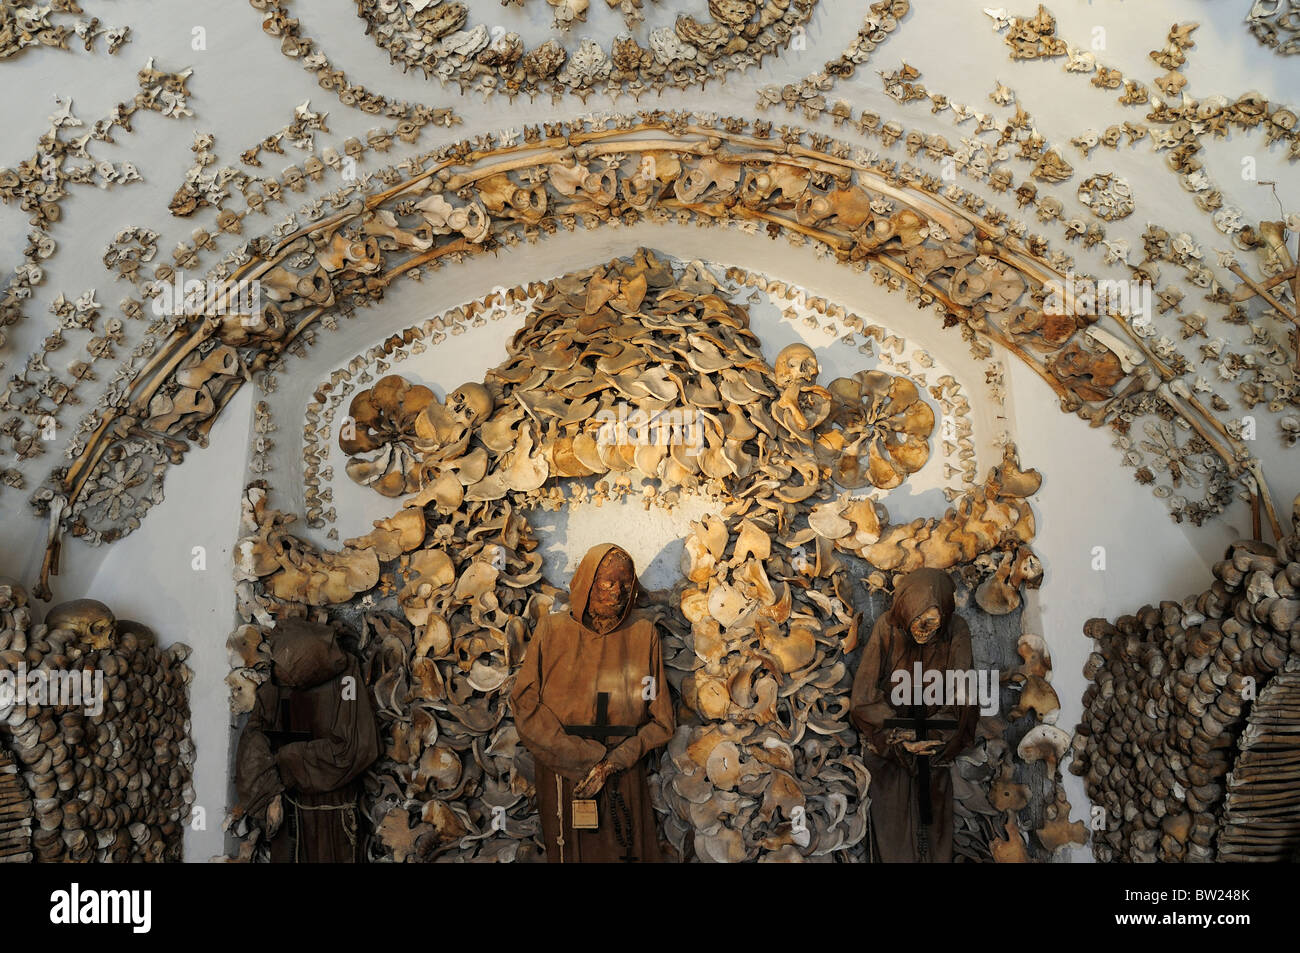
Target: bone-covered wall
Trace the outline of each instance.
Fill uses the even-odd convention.
[[[260,479],[306,545],[330,552],[398,511],[401,502],[349,477],[337,429],[355,394],[389,373],[430,388],[439,402],[502,363],[539,287],[652,249],[682,275],[710,276],[743,305],[769,365],[792,342],[813,347],[823,384],[872,368],[917,381],[936,418],[927,458],[894,487],[861,487],[888,512],[887,527],[940,518],[1002,463],[1006,444],[1044,479],[1029,498],[1042,585],[1019,590],[1014,615],[1000,618],[1004,664],[1016,664],[1017,634],[1044,639],[1059,710],[1039,720],[1069,731],[1083,718],[1086,619],[1115,617],[1162,594],[1197,591],[1230,542],[1253,535],[1251,492],[1260,488],[1259,532],[1290,531],[1297,415],[1296,157],[1294,40],[1245,3],[1155,3],[1112,10],[1065,2],[988,12],[979,4],[696,1],[688,4],[262,2],[222,10],[122,0],[109,10],[47,11],[48,24],[20,24],[3,50],[8,149],[0,154],[0,470],[1,572],[51,600],[32,599],[34,618],[63,600],[88,596],[188,647],[195,800],[207,819],[184,830],[186,861],[237,851],[222,829],[233,801],[231,675],[242,668],[225,641],[243,623],[234,582],[245,486]],[[530,516],[550,582],[558,586],[607,525],[644,542],[651,588],[672,589],[690,527],[724,504],[685,499],[678,510],[642,505],[641,492],[604,510],[588,500]],[[264,323],[208,328],[162,307],[178,277],[221,282],[256,273],[270,311]],[[1065,795],[1070,821],[1090,818],[1082,780],[1020,765],[1014,782],[1032,787],[1036,806],[1019,815],[1026,846],[1043,857],[1043,800]],[[1072,279],[1109,281],[1150,306],[1100,315]],[[1057,859],[1091,859],[1056,826]],[[993,558],[971,571],[971,593],[1003,564]],[[725,856],[734,844],[714,838],[704,853]]]

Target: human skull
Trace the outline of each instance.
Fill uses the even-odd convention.
[[[774,367],[775,380],[780,387],[784,388],[792,384],[801,384],[815,381],[819,370],[819,365],[814,351],[804,343],[795,343],[785,347],[779,352]]]
[[[116,618],[106,605],[94,599],[79,599],[62,603],[52,608],[46,615],[45,624],[51,630],[69,630],[75,632],[88,647],[95,650],[106,648],[113,643],[116,633]]]
[[[473,426],[486,419],[493,411],[495,402],[487,388],[482,383],[470,382],[460,386],[450,394],[447,400],[447,407],[463,419],[468,425]]]

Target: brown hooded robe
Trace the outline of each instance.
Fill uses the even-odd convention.
[[[281,793],[285,819],[271,841],[271,862],[359,862],[361,858],[357,826],[358,777],[380,754],[380,740],[369,691],[362,678],[358,662],[338,646],[333,628],[300,620],[284,618],[269,635],[273,676],[258,688],[254,706],[239,742],[236,759],[236,786],[242,808],[265,828],[267,807]],[[307,733],[312,740],[291,741],[275,749],[268,732]],[[343,679],[352,677],[347,697]]]
[[[916,757],[900,746],[885,744],[885,719],[910,716],[910,705],[897,712],[890,702],[895,671],[914,672],[914,664],[920,660],[923,670],[970,670],[974,666],[968,625],[955,613],[954,584],[946,573],[933,569],[921,569],[902,576],[896,583],[893,607],[876,620],[857,671],[852,690],[851,718],[864,736],[863,760],[871,774],[870,811],[876,858],[886,862],[952,862],[952,760],[973,741],[979,714],[978,706],[920,706],[925,718],[958,720],[957,729],[930,730],[922,740],[942,739],[947,743],[930,756],[932,820],[928,832],[928,855],[923,858],[917,839],[919,816],[917,798]],[[933,606],[940,610],[940,628],[925,645],[917,644],[910,633],[911,622]]]
[[[542,619],[529,641],[511,693],[511,704],[520,739],[535,759],[537,798],[548,862],[619,862],[629,854],[639,862],[661,861],[655,816],[650,802],[643,757],[667,742],[675,730],[675,721],[656,625],[648,615],[634,608],[640,588],[634,585],[623,619],[603,635],[584,625],[584,618],[599,561],[618,546],[604,543],[589,550],[572,577],[568,613],[553,613]],[[619,767],[596,796],[600,827],[594,831],[572,828],[573,787],[603,758]],[[567,733],[565,727],[595,725],[598,693],[608,692],[608,724],[640,727],[631,737],[609,739],[609,745]],[[653,678],[654,698],[647,701],[645,677]],[[631,826],[626,846],[620,843],[618,830]],[[616,812],[615,790],[627,808]]]

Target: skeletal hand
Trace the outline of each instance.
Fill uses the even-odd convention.
[[[602,760],[592,767],[587,774],[575,788],[574,796],[581,799],[591,798],[600,791],[608,779],[615,771],[615,767],[607,761]]]
[[[943,743],[941,740],[927,740],[925,741],[904,741],[903,746],[907,751],[915,755],[933,755]]]
[[[282,799],[278,794],[269,805],[267,811],[267,837],[274,836],[279,829],[284,819],[284,813]]]

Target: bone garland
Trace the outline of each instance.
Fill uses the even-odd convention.
[[[44,624],[32,626],[24,592],[15,585],[0,586],[0,668],[7,673],[26,673],[27,691],[41,694],[0,708],[0,740],[21,765],[23,782],[31,793],[35,826],[30,832],[30,850],[38,862],[181,861],[183,831],[196,795],[191,783],[195,751],[190,737],[188,688],[192,673],[184,663],[191,650],[180,642],[160,650],[151,631],[137,623],[115,619],[107,607],[92,600],[79,600],[51,609]],[[66,674],[74,672],[83,691],[74,700]],[[45,676],[37,689],[35,675]]]
[[[1284,141],[1291,143],[1286,157],[1292,161],[1300,158],[1300,133],[1295,112],[1280,104],[1271,104],[1256,92],[1247,92],[1232,103],[1224,96],[1211,96],[1197,102],[1181,91],[1186,79],[1175,70],[1185,62],[1185,50],[1194,46],[1189,34],[1198,26],[1193,23],[1171,27],[1165,49],[1151,52],[1151,59],[1169,71],[1154,81],[1167,100],[1154,102],[1147,120],[1169,127],[1152,135],[1157,149],[1170,149],[1169,165],[1179,173],[1185,188],[1197,194],[1196,203],[1204,210],[1212,212],[1222,206],[1223,196],[1208,177],[1201,162],[1193,157],[1202,149],[1200,138],[1207,131],[1221,138],[1227,134],[1229,125],[1250,129],[1262,126],[1269,142]],[[1069,71],[1089,73],[1096,69],[1091,84],[1104,89],[1126,88],[1118,102],[1131,106],[1147,104],[1150,98],[1146,87],[1134,80],[1125,81],[1119,70],[1093,64],[1086,68]],[[1014,20],[1019,30],[1008,32],[1007,41],[1013,48],[1012,59],[1024,29],[1044,29],[1049,42],[1064,50],[1065,43],[1054,36],[1055,22],[1040,5],[1035,27],[1026,27],[1026,21]]]
[[[1262,126],[1269,143],[1290,140],[1289,160],[1300,158],[1300,142],[1295,111],[1267,101],[1253,91],[1231,102],[1224,96],[1210,96],[1198,102],[1181,93],[1181,106],[1157,99],[1148,119],[1167,127],[1153,133],[1156,149],[1170,149],[1169,165],[1179,172],[1185,188],[1194,193],[1199,207],[1213,214],[1214,227],[1231,236],[1238,247],[1259,249],[1266,273],[1271,267],[1286,270],[1293,260],[1282,239],[1283,231],[1279,223],[1261,223],[1259,232],[1246,226],[1237,207],[1224,205],[1224,197],[1209,178],[1195,154],[1202,149],[1201,137],[1208,132],[1222,138],[1231,124],[1246,130]],[[1228,299],[1211,270],[1201,260],[1201,251],[1170,251],[1165,230],[1152,226],[1147,234],[1156,233],[1160,256],[1185,268],[1192,284],[1210,289],[1208,299],[1224,305],[1258,294],[1282,317],[1300,326],[1300,317],[1265,293],[1267,289],[1246,275],[1228,252],[1219,252],[1219,266],[1228,268],[1242,283],[1233,299]],[[1178,98],[1185,80],[1175,70],[1186,61],[1185,51],[1194,45],[1190,38],[1197,24],[1175,25],[1168,34],[1166,47],[1151,53],[1152,60],[1170,72],[1155,81],[1167,97]],[[1092,84],[1101,88],[1116,88],[1124,81],[1119,71],[1099,67]],[[1130,106],[1149,102],[1145,88],[1130,80],[1120,102]],[[1270,370],[1267,378],[1242,384],[1243,397],[1251,402],[1277,378]],[[1273,364],[1272,355],[1284,346],[1261,325],[1256,341]],[[1127,195],[1120,194],[1107,201],[1110,210],[1103,217],[1123,213],[1131,204]],[[1300,375],[1300,335],[1295,342],[1294,376]],[[1230,369],[1220,364],[1220,375],[1232,380],[1241,368]],[[1054,31],[1054,24],[1041,8],[1039,24]],[[1131,136],[1145,134],[1145,128],[1126,124]],[[1291,281],[1293,296],[1300,290],[1300,280]],[[1147,261],[1153,258],[1152,243],[1147,244]],[[1108,189],[1112,183],[1108,177],[1100,177]],[[1294,390],[1288,381],[1280,390]],[[1186,236],[1179,236],[1188,245],[1195,246]]]
[[[445,148],[436,166],[348,211],[288,235],[270,252],[269,242],[252,246],[274,257],[241,266],[230,281],[261,277],[271,289],[263,330],[250,330],[233,317],[180,332],[145,367],[132,390],[130,413],[140,416],[175,366],[212,335],[242,342],[264,342],[248,367],[253,371],[291,345],[339,298],[359,302],[378,295],[389,280],[439,259],[490,248],[494,242],[537,237],[562,225],[596,224],[617,214],[624,221],[675,214],[680,220],[750,219],[810,237],[849,264],[872,262],[905,279],[921,303],[940,302],[973,342],[983,336],[1016,352],[1074,409],[1107,397],[1109,385],[1082,384],[1055,359],[1043,363],[986,315],[1004,311],[1033,283],[1049,280],[1054,273],[1025,252],[1014,238],[999,233],[972,215],[885,172],[870,172],[859,163],[802,147],[793,131],[780,159],[773,156],[771,141],[690,126],[684,117],[668,119],[652,114],[659,121],[637,130],[601,129],[541,140],[542,130],[526,132],[525,143],[504,149],[509,158],[458,176],[450,172],[456,163],[488,159],[468,142]],[[116,413],[107,414],[66,476],[66,488],[75,502],[90,468],[98,463]],[[311,253],[318,264],[313,276],[296,275],[281,263]],[[413,256],[386,271],[380,237]],[[973,244],[977,230],[995,257],[954,253],[957,241]],[[626,155],[639,149],[647,150],[631,173],[601,157]],[[624,138],[649,129],[677,136],[658,140]],[[767,210],[794,198],[795,219]],[[453,205],[440,190],[471,195],[464,206]],[[1052,342],[1044,338],[1048,354],[1059,350],[1073,331]],[[201,437],[212,422],[186,416]],[[234,391],[223,387],[211,406],[218,409]],[[453,237],[438,246],[420,230]],[[922,247],[940,234],[947,239],[940,247]],[[655,176],[647,177],[645,159],[655,159]],[[1031,321],[1018,334],[1039,335]],[[896,202],[907,203],[901,211],[882,212]],[[564,158],[562,144],[582,151]],[[546,173],[545,186],[527,177]],[[764,173],[747,172],[749,165],[764,165]],[[1156,361],[1158,373],[1171,373]]]
[[[1013,140],[1018,131],[1025,134],[1019,138],[1017,157],[1033,163],[1031,174],[1033,178],[1050,183],[1062,182],[1073,174],[1073,167],[1054,149],[1048,148],[1046,141],[1032,126],[1031,117],[1018,105],[1015,118],[1005,126],[994,148],[998,149]],[[974,112],[966,107],[951,104],[945,95],[927,91],[925,86],[917,82],[920,72],[904,63],[901,68],[888,73],[880,71],[886,94],[899,103],[928,98],[932,101],[932,113],[952,108],[954,122],[959,124],[975,116]],[[912,130],[904,138],[909,156],[916,156],[924,147],[929,158],[936,159],[946,154],[956,159],[956,153],[942,136],[927,136],[918,130]],[[993,128],[993,117],[981,116],[976,132]]]
[[[978,181],[986,181],[995,192],[1014,194],[1020,207],[1034,202],[1040,221],[1049,222],[1059,218],[1065,225],[1067,240],[1083,239],[1087,248],[1104,238],[1104,229],[1096,223],[1075,228],[1073,222],[1065,222],[1060,202],[1052,198],[1037,199],[1037,188],[1031,182],[1017,185],[1010,170],[996,164],[1012,156],[1004,146],[1013,141],[1020,147],[1013,157],[1033,163],[1034,174],[1051,181],[1067,171],[1058,153],[1047,149],[1044,139],[1033,130],[1030,116],[1019,106],[1015,116],[1003,126],[998,141],[992,145],[975,138],[963,138],[960,146],[951,145],[944,136],[913,130],[908,131],[897,121],[882,122],[880,114],[864,110],[855,121],[851,105],[843,99],[828,107],[823,96],[797,99],[786,86],[784,94],[772,86],[763,91],[758,104],[760,109],[783,102],[788,112],[801,104],[808,119],[815,119],[825,112],[837,128],[849,122],[861,135],[878,137],[886,149],[905,145],[909,156],[915,157],[924,149],[927,159],[951,161],[960,173]],[[976,135],[995,128],[995,117],[950,102],[943,94],[926,93],[934,104],[932,111],[952,110],[953,121],[958,125],[972,118],[977,119]],[[991,225],[1006,228],[1018,236],[1024,235],[1025,223],[1013,220],[994,208],[984,216]],[[952,184],[942,194],[972,209],[982,209],[985,200]],[[1051,265],[1059,271],[1071,271],[1075,262],[1060,249],[1051,256]],[[1046,244],[1040,236],[1030,236],[1031,247]],[[918,174],[908,164],[900,171],[911,178]],[[995,93],[993,98],[1000,104],[1003,98]],[[890,74],[883,74],[888,88]],[[924,187],[937,191],[937,185]]]
[[[812,119],[826,107],[825,94],[840,78],[853,76],[857,66],[866,62],[872,52],[895,31],[910,9],[909,0],[881,0],[872,4],[861,28],[838,59],[826,62],[822,72],[807,76],[799,84],[790,84],[780,88],[773,86],[761,88],[756,106],[760,110],[779,101],[784,103],[789,111],[801,105],[807,118]],[[848,115],[833,110],[837,125]],[[850,108],[842,100],[836,107]]]
[[[1298,654],[1296,585],[1300,582],[1300,537],[1289,535],[1275,547],[1255,541],[1238,541],[1213,569],[1214,585],[1200,594],[1145,607],[1110,624],[1101,618],[1088,621],[1084,632],[1098,642],[1083,671],[1091,682],[1084,696],[1084,715],[1073,741],[1072,772],[1083,776],[1090,799],[1106,810],[1106,828],[1093,838],[1096,859],[1125,861],[1241,859],[1263,851],[1243,845],[1239,832],[1259,829],[1245,809],[1252,799],[1240,789],[1231,805],[1225,803],[1225,788],[1234,776],[1246,779],[1253,759],[1243,754],[1234,766],[1235,742],[1246,724],[1243,711],[1247,702],[1257,699]],[[1221,837],[1227,820],[1236,833],[1225,843]],[[1246,737],[1241,747],[1249,751],[1251,738]]]
[[[1294,307],[1282,303],[1273,295],[1297,284],[1295,261],[1285,242],[1286,222],[1262,222],[1252,227],[1238,221],[1233,242],[1240,247],[1259,251],[1261,271],[1272,277],[1259,281],[1246,274],[1231,252],[1219,252],[1219,262],[1242,282],[1231,294],[1219,285],[1210,269],[1202,263],[1203,251],[1186,233],[1175,235],[1153,224],[1143,233],[1144,257],[1140,267],[1149,273],[1159,274],[1155,263],[1166,260],[1186,269],[1194,285],[1211,288],[1205,299],[1227,307],[1226,323],[1246,325],[1249,319],[1244,303],[1257,295],[1280,317],[1297,324]],[[1218,363],[1217,376],[1223,380],[1235,380],[1245,372],[1238,386],[1242,401],[1248,408],[1266,400],[1274,412],[1281,412],[1288,402],[1294,404],[1299,396],[1296,363],[1300,357],[1289,360],[1287,342],[1263,320],[1250,321],[1251,337],[1244,343],[1256,352],[1248,356],[1224,351],[1222,338],[1201,347],[1201,361]],[[1207,337],[1201,315],[1178,315],[1184,327],[1182,338]],[[1172,288],[1161,293],[1161,310],[1180,311],[1181,293]],[[1300,338],[1293,349],[1300,353]],[[1227,410],[1227,404],[1216,409]]]
[[[678,15],[675,25],[650,31],[648,50],[627,34],[620,35],[606,48],[586,38],[578,49],[568,49],[554,39],[527,50],[518,34],[470,24],[464,3],[449,3],[415,9],[407,5],[357,0],[357,11],[376,41],[404,71],[415,67],[445,84],[456,83],[462,92],[503,93],[512,100],[522,93],[532,98],[547,91],[556,99],[567,91],[585,98],[597,87],[610,94],[627,92],[638,98],[644,91],[688,86],[760,65],[764,57],[787,47],[811,16],[817,0],[714,0],[709,7],[709,20],[701,22],[691,15]],[[556,28],[566,29],[576,20],[584,20],[587,0],[547,0],[555,9]]]
[[[196,154],[196,164],[187,173],[170,206],[173,216],[187,217],[203,207],[223,208],[230,195],[229,183],[247,194],[254,180],[248,175],[228,166],[210,172],[206,169],[217,161],[212,151],[213,136],[197,134],[192,149]],[[280,141],[285,138],[296,148],[310,152],[314,150],[314,131],[328,132],[325,122],[326,114],[311,111],[309,99],[295,107],[293,122],[241,153],[241,162],[254,166],[262,165],[258,155],[263,149],[279,154],[285,154]],[[239,221],[245,213],[226,211],[218,217],[218,228],[237,234],[241,231]],[[312,155],[305,162],[305,170],[313,182],[320,180],[325,164],[323,158]],[[371,131],[375,141],[391,140],[391,134]],[[338,168],[337,151],[330,149],[335,156],[334,168]],[[303,170],[290,166],[300,176]]]
[[[75,19],[69,27],[66,20],[53,21],[54,16],[65,17],[78,16],[84,13],[75,2],[54,3],[42,6],[16,0],[0,0],[0,60],[15,56],[24,50],[38,45],[65,50],[74,36],[82,41],[86,52],[93,51],[97,38],[105,35],[107,53],[114,54],[129,40],[130,26],[103,28],[99,17]]]
[[[1300,23],[1297,19],[1294,8],[1275,2],[1270,5],[1268,0],[1253,0],[1245,21],[1248,25],[1252,34],[1262,43],[1282,55],[1291,55],[1300,52],[1300,39],[1296,36],[1300,31]]]
[[[418,116],[425,122],[434,122],[448,127],[459,122],[459,118],[451,108],[436,108],[398,100],[393,101],[358,84],[348,84],[345,72],[335,67],[323,52],[319,51],[311,38],[302,34],[298,20],[289,16],[287,6],[280,0],[248,0],[255,10],[267,12],[262,24],[264,32],[279,39],[282,54],[300,61],[305,69],[316,74],[319,85],[325,89],[333,91],[343,105],[355,107],[372,114],[383,114],[395,119],[410,121]]]
[[[373,191],[381,181],[390,185],[400,182],[403,177],[393,165],[373,173],[355,168],[367,152],[386,154],[397,141],[413,144],[418,141],[425,127],[434,121],[434,114],[422,107],[391,128],[379,127],[368,130],[364,140],[352,137],[335,146],[328,146],[304,160],[302,168],[291,164],[277,177],[259,178],[225,165],[214,173],[202,173],[203,188],[219,201],[181,201],[173,211],[177,216],[189,215],[207,205],[221,207],[215,223],[221,232],[242,235],[242,220],[252,213],[270,215],[270,204],[290,202],[289,193],[302,192],[307,182],[321,182],[327,170],[341,173],[347,184],[325,197],[303,207],[298,214],[315,219],[322,217],[325,203],[334,209],[342,209],[354,196]],[[293,145],[305,149],[314,149],[313,131],[325,131],[324,114],[312,112],[307,101],[295,108],[295,118],[292,123],[241,153],[241,163],[261,167],[259,155],[263,151],[284,154],[280,139],[288,138]],[[242,211],[227,207],[230,196],[226,182],[238,189],[247,205]],[[190,191],[187,184],[177,192],[178,198]]]
[[[114,127],[130,130],[130,118],[140,109],[156,110],[172,118],[191,114],[186,104],[188,71],[173,74],[154,69],[152,59],[138,75],[140,90],[131,104],[119,104],[109,117],[97,121],[86,134],[65,142],[61,131],[84,126],[72,112],[72,101],[61,101],[62,108],[51,118],[51,130],[40,140],[40,152],[14,170],[0,169],[0,201],[19,200],[24,209],[36,213],[31,222],[45,229],[60,219],[66,183],[102,185],[140,181],[140,175],[129,162],[119,166],[105,162],[74,168],[63,167],[67,158],[91,158],[86,147],[90,139],[110,141]],[[22,432],[22,419],[13,416],[5,422],[5,432],[13,439],[12,449],[22,460],[43,449],[39,440],[56,427],[58,410],[71,399],[78,382],[88,374],[84,362],[75,362],[69,368],[75,380],[63,383],[39,353],[28,359],[27,366],[12,375],[0,395],[0,410],[19,410],[35,424],[33,432]],[[23,319],[21,303],[44,278],[43,262],[53,256],[57,245],[49,235],[39,229],[31,234],[24,255],[26,262],[17,269],[0,304],[0,350],[6,344],[3,329]],[[95,357],[111,354],[110,340],[97,337],[89,345]],[[43,341],[43,352],[55,351],[64,344],[61,328]],[[22,479],[17,470],[5,470],[5,485],[22,486]],[[61,295],[55,304],[56,314],[63,308]],[[25,390],[29,393],[20,401],[13,396]],[[42,402],[49,398],[53,407]]]

